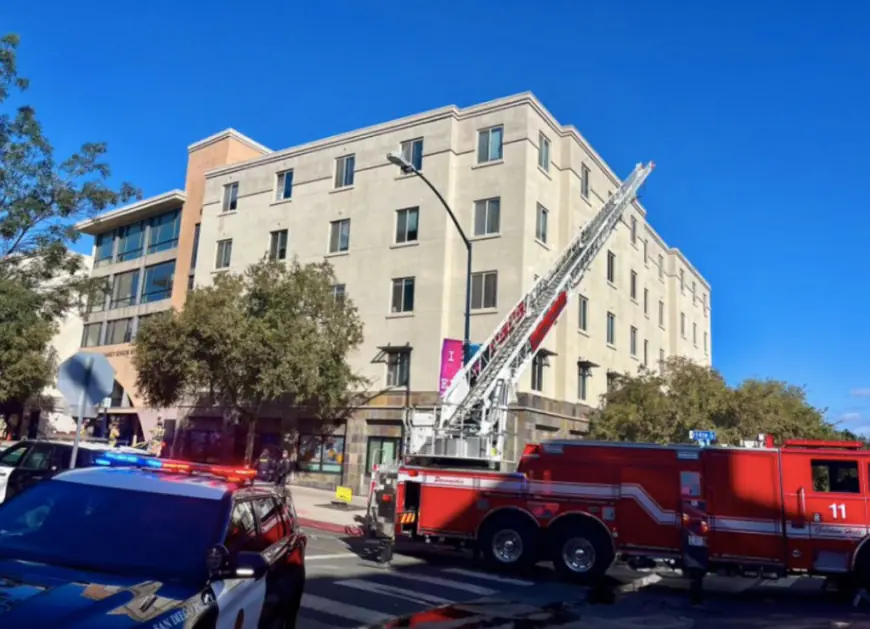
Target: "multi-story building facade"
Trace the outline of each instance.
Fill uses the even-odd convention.
[[[276,152],[268,152],[212,168],[194,184],[202,187],[201,201],[188,222],[198,235],[193,285],[209,285],[218,273],[238,272],[267,255],[275,259],[330,260],[337,273],[336,296],[353,298],[365,325],[365,343],[352,361],[379,395],[325,441],[319,428],[297,417],[290,422],[298,437],[299,466],[321,482],[357,484],[373,462],[398,454],[403,416],[408,407],[432,405],[437,397],[443,339],[462,339],[466,262],[465,246],[442,205],[423,182],[388,162],[385,155],[399,148],[442,194],[473,244],[471,341],[483,341],[616,188],[620,180],[573,126],[563,126],[529,93],[462,109],[451,106]],[[607,388],[610,373],[633,372],[643,364],[654,369],[666,356],[685,355],[702,364],[711,364],[710,287],[679,250],[668,247],[649,224],[644,206],[635,203],[580,285],[574,300],[523,377],[513,419],[517,447],[525,440],[586,432],[589,414]]]

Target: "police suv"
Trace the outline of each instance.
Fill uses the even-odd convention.
[[[60,629],[142,628],[157,629],[294,629],[305,580],[304,558],[307,539],[299,527],[291,499],[280,496],[272,486],[253,486],[253,470],[157,459],[125,453],[105,452],[94,461],[97,466],[61,472],[0,504],[0,626],[4,629],[43,628]]]

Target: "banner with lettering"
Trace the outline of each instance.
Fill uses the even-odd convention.
[[[439,394],[443,394],[449,386],[454,377],[462,367],[463,357],[463,340],[451,339],[444,338],[442,344],[439,386]]]

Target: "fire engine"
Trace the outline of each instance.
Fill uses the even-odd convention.
[[[667,560],[699,583],[706,573],[715,572],[774,579],[792,573],[854,578],[862,586],[870,581],[870,452],[859,442],[788,441],[776,448],[769,437],[754,447],[667,445],[570,440],[527,445],[515,473],[402,465],[380,469],[370,498],[369,525],[385,539],[452,542],[475,549],[491,567],[519,569],[550,560],[559,576],[575,582],[591,582],[603,575],[619,555],[636,561]]]

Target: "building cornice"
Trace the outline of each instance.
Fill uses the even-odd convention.
[[[186,195],[184,191],[176,189],[159,195],[138,201],[134,203],[102,213],[92,218],[81,221],[75,225],[75,229],[80,232],[93,235],[123,224],[127,224],[147,215],[152,215],[162,210],[168,210],[175,206],[183,205],[186,200]]]
[[[187,148],[189,153],[206,147],[226,139],[233,139],[247,146],[264,154],[270,154],[274,152],[267,147],[257,142],[232,128],[229,128],[191,144]]]

